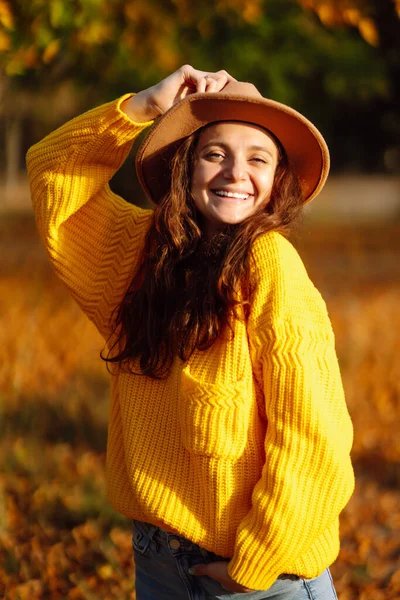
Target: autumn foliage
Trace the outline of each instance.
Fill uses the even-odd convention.
[[[105,498],[104,466],[108,404],[108,376],[98,354],[103,342],[51,271],[30,216],[15,218],[3,216],[0,225],[1,252],[0,307],[0,386],[1,402],[0,425],[0,596],[12,600],[60,599],[85,600],[134,599],[134,566],[132,560],[130,522],[111,510]],[[297,244],[311,275],[326,298],[336,332],[338,352],[349,406],[356,430],[353,457],[357,479],[356,492],[341,518],[342,550],[332,569],[340,600],[400,600],[400,436],[400,330],[398,253],[400,249],[400,225],[381,230],[371,227],[360,230],[303,226]]]

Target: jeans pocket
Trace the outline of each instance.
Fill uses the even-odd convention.
[[[230,596],[235,593],[226,588],[218,581],[210,577],[206,576],[198,576],[197,580],[202,588],[204,588],[207,593],[213,597],[217,598]],[[227,565],[230,560],[225,557],[220,556],[213,553],[207,550],[207,555],[203,555],[201,562],[207,564],[217,562],[225,562]]]
[[[322,574],[317,577],[312,578],[308,579],[302,578],[302,581],[307,592],[307,598],[311,600],[337,600],[336,592],[329,569],[325,569]]]

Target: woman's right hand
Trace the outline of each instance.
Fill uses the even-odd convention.
[[[190,94],[198,92],[218,92],[222,90],[229,81],[234,81],[233,77],[223,70],[216,72],[210,72],[198,70],[189,65],[185,65],[155,85],[140,92],[125,101],[121,106],[122,110],[133,120],[137,122],[144,122],[152,120],[162,115],[175,104]]]

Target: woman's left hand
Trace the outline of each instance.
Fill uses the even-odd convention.
[[[232,579],[228,573],[228,562],[224,561],[219,561],[207,564],[198,564],[190,568],[190,574],[197,576],[207,576],[217,581],[225,588],[230,591],[240,593],[249,593],[254,591],[239,584]]]

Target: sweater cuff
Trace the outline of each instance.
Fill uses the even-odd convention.
[[[126,143],[130,142],[139,135],[141,131],[152,125],[154,121],[152,120],[145,122],[134,122],[121,108],[122,103],[135,94],[129,93],[92,111],[94,116],[99,119],[99,132],[116,138],[117,142],[116,146],[122,146]]]
[[[276,564],[268,564],[265,556],[266,550],[257,545],[260,553],[254,552],[254,542],[252,552],[250,547],[246,548],[237,546],[235,554],[228,565],[228,573],[233,580],[242,585],[253,590],[265,590],[269,589],[281,573],[282,569]]]
[[[150,120],[145,122],[137,122],[130,118],[123,110],[121,106],[125,101],[132,97],[136,95],[135,93],[127,93],[116,100],[116,110],[129,124],[133,125],[137,128],[142,128],[144,129],[150,126],[154,123],[154,120]]]

